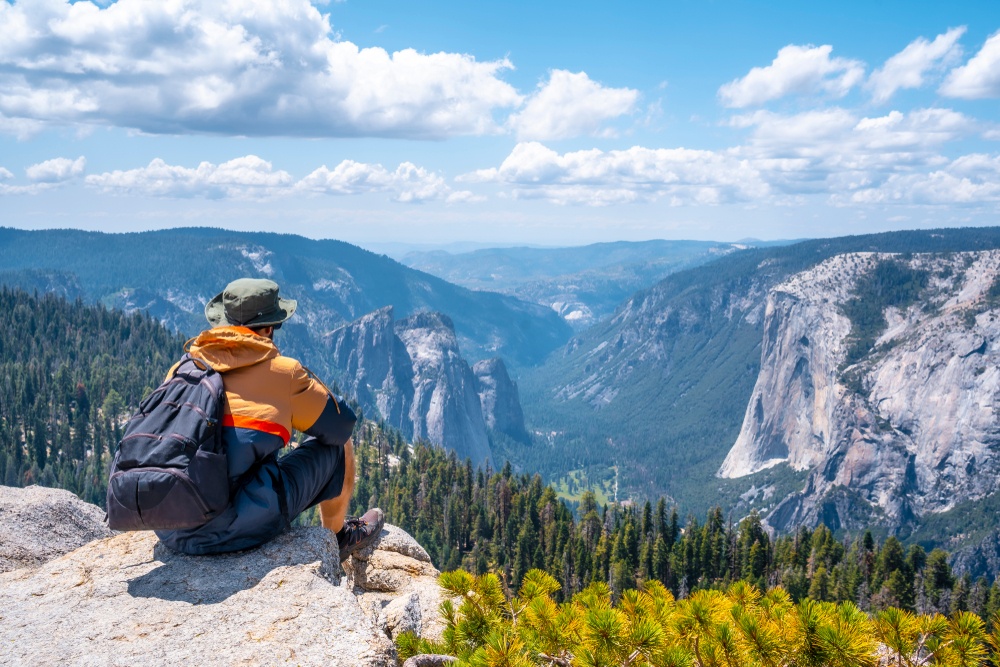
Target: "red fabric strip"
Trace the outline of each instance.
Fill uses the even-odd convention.
[[[286,428],[279,424],[270,421],[249,417],[237,415],[225,415],[223,418],[223,426],[252,429],[276,435],[282,438],[283,441],[286,445],[290,439],[290,433]]]

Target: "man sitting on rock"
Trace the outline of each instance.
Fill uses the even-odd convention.
[[[258,546],[288,529],[292,519],[307,508],[318,505],[322,525],[336,533],[341,560],[377,539],[385,520],[381,509],[371,509],[358,519],[345,519],[354,486],[355,466],[351,438],[357,417],[345,403],[336,399],[320,380],[294,359],[281,356],[273,341],[274,333],[296,311],[297,301],[278,297],[279,286],[271,280],[243,278],[233,282],[207,304],[204,312],[212,328],[194,338],[188,352],[222,374],[226,397],[223,437],[226,445],[231,493],[229,506],[219,516],[194,529],[156,531],[160,539],[172,549],[195,555],[234,551]],[[290,453],[278,459],[277,452],[287,445],[293,428],[310,436]]]

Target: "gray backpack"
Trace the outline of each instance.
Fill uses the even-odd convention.
[[[107,493],[107,514],[110,528],[121,531],[190,529],[202,525],[222,512],[229,503],[228,466],[221,428],[225,399],[221,375],[202,361],[186,353],[173,375],[147,397],[127,425],[112,462]]]

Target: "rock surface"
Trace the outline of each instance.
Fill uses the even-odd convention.
[[[393,308],[389,306],[370,313],[332,332],[327,338],[332,350],[332,363],[337,370],[343,387],[349,395],[355,396],[361,405],[370,410],[374,408],[386,423],[400,430],[408,437],[412,437],[413,429],[409,414],[413,399],[413,367],[405,346],[396,334],[394,328]]]
[[[445,597],[437,583],[438,572],[433,566],[425,550],[408,534],[395,526],[386,525],[377,542],[364,550],[357,552],[343,564],[348,576],[348,586],[352,588],[361,605],[387,635],[394,638],[399,632],[410,631],[428,639],[439,640],[445,627],[438,610]]]
[[[4,645],[3,664],[84,665],[330,665],[384,667],[397,664],[395,651],[385,632],[370,619],[349,587],[340,584],[338,551],[331,533],[321,528],[297,528],[257,549],[223,556],[191,557],[168,551],[151,532],[128,533],[95,541],[34,569],[20,569],[0,575],[0,644]]]
[[[0,572],[6,572],[14,569],[36,567],[96,539],[108,537],[113,534],[104,521],[104,512],[99,508],[83,501],[68,491],[37,486],[18,488],[0,486]]]
[[[1000,306],[989,292],[1000,271],[1000,250],[942,255],[897,256],[861,253],[836,256],[772,289],[767,302],[761,369],[739,436],[718,474],[724,477],[741,477],[780,463],[810,474],[804,490],[785,499],[768,515],[769,524],[781,530],[823,522],[835,529],[882,525],[894,531],[916,524],[925,514],[947,511],[960,502],[979,499],[995,491],[1000,459],[996,452],[1000,442]],[[917,302],[904,311],[890,306],[885,312],[887,325],[872,351],[851,366],[844,367],[852,324],[842,312],[859,278],[887,259],[902,262],[912,269],[928,272],[928,283]]]
[[[488,429],[501,432],[520,442],[531,442],[526,429],[517,385],[511,378],[502,359],[495,358],[477,362],[473,367],[483,416]]]
[[[436,313],[421,313],[399,321],[394,320],[392,307],[387,307],[369,314],[332,332],[327,339],[341,383],[348,392],[356,395],[365,409],[374,409],[389,424],[399,429],[409,438],[423,439],[456,452],[460,459],[468,457],[476,464],[493,463],[475,375],[461,354],[453,325],[449,317]]]

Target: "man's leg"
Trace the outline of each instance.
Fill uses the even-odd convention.
[[[343,448],[325,446],[310,437],[294,450],[278,460],[277,464],[287,499],[288,521],[292,519],[307,508],[318,504],[322,525],[336,534],[341,561],[378,538],[384,523],[384,515],[380,509],[374,507],[357,519],[345,519],[354,490],[355,464],[353,445],[349,439]]]
[[[338,496],[320,502],[318,506],[321,522],[323,526],[334,532],[338,532],[343,527],[355,486],[355,463],[352,440],[348,440],[344,447],[344,477],[342,491]]]

